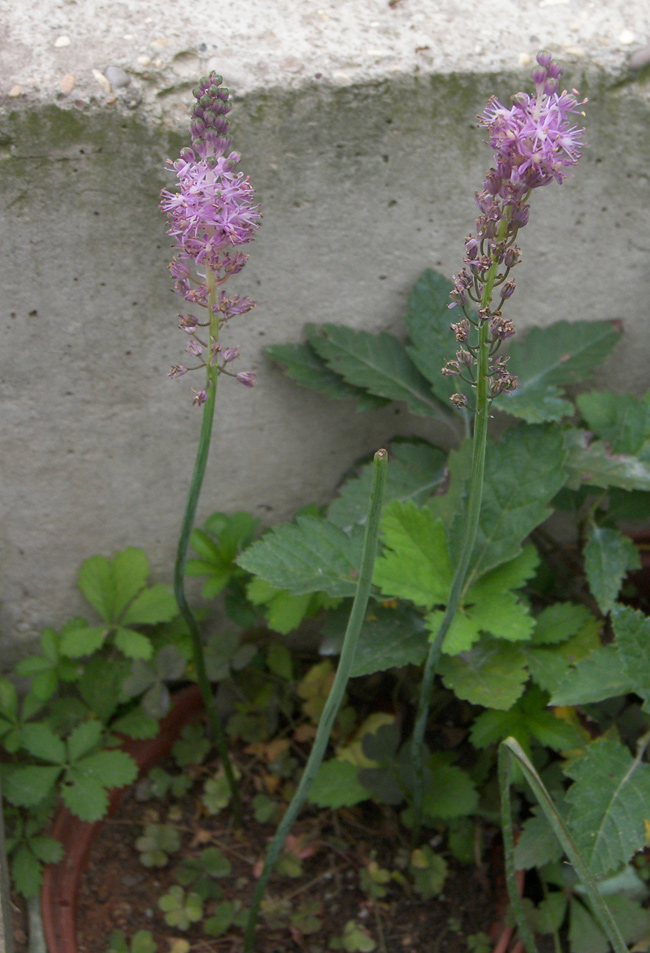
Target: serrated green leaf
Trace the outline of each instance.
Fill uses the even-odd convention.
[[[16,807],[33,807],[45,799],[52,790],[62,770],[60,766],[35,766],[15,767],[3,766],[3,797]]]
[[[558,428],[521,424],[506,432],[499,443],[488,443],[484,487],[478,534],[471,561],[469,584],[500,564],[514,559],[522,551],[522,543],[531,532],[551,514],[549,503],[564,483],[565,477],[563,467],[565,452],[562,433]],[[450,537],[450,554],[453,562],[458,559],[461,536],[459,532],[463,519],[460,515],[452,526]]]
[[[38,896],[42,883],[42,864],[30,849],[28,845],[23,843],[11,854],[11,874],[15,888],[27,899]]]
[[[650,706],[650,656],[647,649],[650,644],[650,619],[641,612],[622,605],[615,605],[612,611],[612,617],[619,657],[625,675],[632,686],[631,690],[642,698],[646,709]]]
[[[457,655],[470,649],[479,639],[484,632],[495,637],[509,641],[524,641],[529,639],[534,627],[534,620],[530,615],[528,606],[518,601],[516,594],[509,592],[488,595],[474,604],[464,604],[456,615],[444,639],[443,650],[446,655]],[[426,621],[431,638],[435,637],[444,614],[442,609],[428,615]],[[473,593],[469,592],[466,598],[471,599]]]
[[[535,618],[535,628],[531,639],[535,645],[546,645],[564,642],[576,635],[584,625],[591,621],[598,622],[588,608],[581,604],[569,602],[557,602],[547,607]]]
[[[115,633],[115,646],[128,658],[142,660],[148,660],[152,658],[153,654],[153,645],[151,639],[142,633],[130,628],[119,627]]]
[[[617,394],[606,392],[597,392],[580,395],[577,400],[578,406],[589,428],[610,445],[614,454],[633,454],[648,462],[650,458],[650,390],[640,400],[631,394]]]
[[[576,635],[563,642],[552,645],[543,644],[539,647],[535,643],[535,631],[531,643],[524,643],[519,647],[527,662],[531,676],[540,688],[552,695],[558,688],[568,671],[570,666],[574,665],[600,647],[600,621],[588,613],[588,617]]]
[[[109,561],[101,555],[96,555],[85,560],[81,565],[78,576],[78,584],[85,597],[94,607],[105,621],[110,623],[115,615],[116,598],[115,581]]]
[[[104,655],[98,655],[85,662],[84,670],[78,684],[79,693],[90,709],[105,724],[109,721],[119,705],[123,680],[128,670],[128,663],[124,660],[114,658],[108,666]]]
[[[422,617],[408,607],[401,607],[394,609],[377,606],[371,611],[363,622],[351,671],[350,677],[357,677],[411,664],[419,665],[424,659],[428,651],[426,630]]]
[[[604,614],[611,610],[618,595],[624,578],[628,571],[640,568],[641,564],[639,553],[631,540],[616,530],[593,525],[584,551],[585,569],[591,592]]]
[[[420,507],[440,485],[446,476],[445,455],[441,450],[422,441],[414,442],[395,442],[391,446],[384,499],[385,505],[394,500],[410,500]],[[356,525],[365,524],[372,479],[372,462],[364,465],[355,476],[348,480],[340,489],[338,498],[329,506],[328,520],[348,533]]]
[[[90,627],[86,624],[85,626],[67,631],[62,634],[61,649],[61,653],[71,658],[79,658],[85,655],[90,655],[96,651],[101,647],[108,632],[108,629],[104,627]]]
[[[613,349],[620,339],[620,328],[615,322],[561,321],[545,328],[533,327],[527,333],[523,341],[518,338],[510,344],[511,367],[519,379],[518,388],[499,404],[499,408],[532,424],[558,420],[573,413],[573,404],[563,399],[561,387],[585,380]]]
[[[545,867],[545,865],[559,861],[563,856],[563,848],[554,833],[544,813],[539,807],[535,805],[533,809],[533,815],[524,821],[522,830],[515,848],[515,861],[517,869],[526,870]],[[556,800],[556,807],[561,808]]]
[[[566,431],[565,438],[567,453],[564,464],[567,475],[567,488],[575,490],[584,485],[604,488],[615,487],[628,491],[650,491],[650,462],[637,456],[623,453],[614,454],[607,442],[600,440],[592,440],[592,433],[573,428]]]
[[[22,734],[23,746],[32,755],[50,763],[61,765],[66,763],[66,748],[64,743],[52,730],[49,726],[43,723],[24,725]]]
[[[362,530],[349,536],[327,521],[313,517],[298,517],[294,523],[277,527],[269,532],[258,542],[254,543],[239,556],[237,562],[243,569],[266,580],[277,589],[285,589],[294,594],[321,591],[327,592],[329,596],[353,596],[356,590],[356,577],[360,560],[362,540]]]
[[[325,324],[309,336],[310,345],[327,364],[330,369],[341,375],[346,382],[365,389],[372,394],[388,400],[405,401],[412,412],[421,416],[434,417],[447,416],[449,412],[439,399],[434,396],[426,379],[416,368],[400,341],[393,335],[385,332],[377,335],[334,324]]]
[[[548,696],[537,688],[532,686],[509,711],[486,711],[477,716],[471,730],[472,743],[479,749],[499,742],[509,736],[515,737],[527,755],[531,757],[531,742],[534,738],[545,747],[558,751],[566,751],[581,744],[583,740],[578,729],[564,721],[555,717],[547,708]]]
[[[365,399],[365,392],[362,388],[353,386],[342,379],[335,371],[331,370],[310,344],[296,344],[274,345],[264,348],[266,355],[282,368],[286,376],[301,385],[325,394],[332,399]]]
[[[88,789],[89,798],[91,802],[96,798],[96,786],[104,788],[120,787],[130,784],[136,779],[138,772],[137,766],[132,757],[122,750],[103,750],[98,752],[89,754],[83,757],[70,768],[68,774],[76,791],[74,800],[81,797],[84,790]],[[102,814],[92,817],[79,815],[83,820],[97,820]],[[93,805],[89,803],[88,813],[94,813]],[[66,786],[65,790],[72,789]]]
[[[148,573],[148,559],[141,549],[130,547],[122,552],[117,553],[113,560],[109,560],[99,555],[91,557],[83,562],[78,575],[78,584],[84,595],[106,622],[114,622],[128,604],[145,585]]]
[[[419,606],[427,608],[446,603],[451,586],[452,572],[447,549],[446,534],[441,520],[435,518],[427,508],[420,509],[411,501],[394,501],[385,507],[382,519],[383,551],[376,561],[373,581],[386,596],[407,599]]]
[[[142,740],[156,737],[159,727],[159,723],[158,719],[147,714],[139,707],[135,707],[131,711],[112,722],[111,726],[111,730],[119,734],[123,734],[134,739]]]
[[[448,401],[456,387],[454,380],[442,375],[441,370],[453,349],[453,340],[450,336],[449,328],[451,320],[456,320],[448,308],[451,300],[450,295],[453,286],[449,279],[428,268],[420,277],[409,295],[407,314],[405,320],[412,344],[406,347],[408,355],[419,370],[430,383],[432,390],[447,409],[453,413],[453,406]]]
[[[143,590],[131,603],[121,620],[121,624],[125,626],[148,624],[152,625],[158,623],[171,621],[179,612],[175,597],[168,587],[162,584],[157,584]]]
[[[645,824],[650,818],[650,765],[634,760],[625,746],[608,739],[598,739],[586,748],[584,755],[567,766],[564,772],[575,781],[565,796],[570,806],[569,825],[578,850],[594,877],[601,878],[613,873],[630,859],[635,851],[645,846]]]
[[[103,730],[102,725],[96,721],[89,721],[77,726],[67,740],[68,758],[70,762],[76,762],[90,751],[97,746],[102,736]]]
[[[272,590],[274,594],[266,602],[265,616],[270,629],[281,634],[287,634],[297,628],[305,617],[312,602],[313,593],[304,593],[300,595],[293,595],[285,590]]]
[[[445,763],[444,757],[439,754],[433,754],[427,765],[431,773],[431,781],[426,785],[423,797],[423,807],[425,814],[432,818],[447,820],[473,814],[478,804],[478,792],[470,776],[460,767]]]
[[[369,799],[370,793],[359,780],[359,766],[348,761],[334,759],[321,764],[308,795],[309,801],[317,806],[336,808],[353,805]]]
[[[34,836],[29,839],[30,846],[36,857],[41,861],[45,863],[58,863],[63,857],[65,852],[61,842],[53,838],[46,836]]]
[[[571,953],[608,953],[610,947],[607,939],[592,915],[577,899],[570,898],[570,913],[569,940]]]
[[[61,796],[64,803],[71,813],[83,821],[92,822],[102,819],[106,814],[109,802],[107,790],[101,783],[92,778],[86,778],[78,782],[74,778],[72,783],[63,787]]]
[[[484,639],[469,651],[457,656],[442,656],[440,660],[438,670],[446,687],[450,688],[458,697],[487,708],[508,709],[521,695],[528,676],[524,657],[516,646],[506,642],[488,639]]]
[[[596,648],[589,656],[580,660],[564,677],[551,698],[551,705],[580,705],[598,702],[608,698],[624,695],[634,690],[634,683],[625,670],[616,644]]]
[[[478,602],[490,595],[503,593],[507,590],[515,590],[521,588],[529,579],[533,577],[540,561],[539,555],[533,545],[526,545],[516,557],[507,562],[503,563],[485,574],[471,587],[465,602]]]

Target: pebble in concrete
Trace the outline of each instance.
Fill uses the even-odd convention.
[[[109,66],[105,71],[104,75],[106,77],[113,89],[124,87],[129,85],[130,81],[130,77],[121,67]]]
[[[59,86],[63,93],[67,95],[74,89],[75,83],[75,78],[73,74],[66,74],[60,81]]]

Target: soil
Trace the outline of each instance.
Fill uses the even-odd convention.
[[[389,871],[405,865],[409,853],[408,834],[391,809],[369,803],[335,811],[305,807],[291,835],[294,863],[300,854],[301,873],[298,877],[272,875],[256,939],[255,953],[327,953],[331,939],[341,938],[346,922],[353,920],[375,942],[377,953],[405,951],[440,953],[467,953],[469,937],[482,933],[495,940],[503,930],[500,918],[507,904],[498,847],[492,849],[495,869],[459,866],[445,853],[440,836],[430,838],[431,849],[446,856],[450,871],[440,895],[424,901],[406,881],[387,883],[385,896],[372,899],[360,886],[359,874],[372,859]],[[219,881],[226,899],[249,903],[267,844],[277,823],[259,824],[249,808],[244,826],[236,830],[230,809],[211,816],[201,802],[202,783],[197,783],[181,800],[139,800],[137,786],[126,794],[116,814],[107,820],[91,851],[79,902],[79,953],[106,953],[112,932],[122,929],[129,938],[142,929],[151,931],[161,953],[174,951],[173,940],[184,939],[191,945],[175,947],[183,953],[187,950],[221,953],[242,953],[243,930],[233,927],[222,937],[207,937],[200,922],[183,931],[166,925],[157,900],[178,882],[174,874],[180,862],[208,847],[217,847],[232,863],[232,873]],[[134,843],[148,823],[165,823],[181,831],[182,846],[165,867],[145,868]],[[315,911],[314,932],[304,932],[288,918],[302,907]],[[250,761],[241,781],[245,806],[259,790]],[[25,924],[18,911],[15,934],[16,953],[27,953]],[[217,763],[189,769],[198,782],[215,774]],[[208,917],[219,901],[208,899],[204,907]],[[179,773],[171,760],[163,765],[172,773]]]
[[[267,894],[273,906],[260,920],[255,953],[325,953],[332,938],[340,937],[347,921],[356,920],[377,943],[377,950],[434,950],[443,953],[467,953],[467,935],[497,932],[495,898],[486,883],[486,872],[467,867],[453,869],[445,884],[443,894],[426,902],[400,885],[389,886],[385,898],[373,901],[359,888],[359,872],[373,857],[393,870],[400,849],[406,854],[409,841],[388,812],[358,808],[335,811],[305,811],[306,816],[297,823],[292,834],[308,857],[302,860],[303,874],[298,878],[274,875]],[[134,845],[144,823],[165,820],[165,811],[141,804],[131,794],[125,798],[118,815],[108,821],[92,852],[79,906],[79,953],[103,953],[108,935],[118,928],[131,935],[139,929],[150,929],[162,952],[169,950],[171,937],[185,937],[195,950],[241,952],[243,931],[234,928],[227,936],[214,939],[202,935],[200,924],[183,933],[166,926],[157,899],[175,883],[174,864],[153,871],[143,868]],[[238,899],[246,906],[253,890],[255,866],[260,862],[275,825],[262,825],[248,819],[243,830],[236,831],[226,813],[207,817],[197,795],[185,799],[177,826],[184,832],[183,852],[173,857],[175,861],[216,845],[232,863],[232,873],[224,885],[227,900]],[[313,900],[321,926],[314,934],[305,934],[289,924],[288,915]]]

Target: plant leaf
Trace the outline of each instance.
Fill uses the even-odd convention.
[[[453,339],[450,335],[450,323],[453,319],[453,312],[448,307],[451,301],[450,296],[453,285],[450,280],[428,268],[420,277],[409,295],[407,314],[405,320],[412,343],[406,349],[409,356],[419,370],[429,382],[434,393],[443,403],[450,413],[454,412],[449,400],[456,387],[454,380],[442,375],[441,370],[453,350]]]
[[[153,645],[149,637],[133,629],[121,627],[116,630],[115,637],[115,646],[126,656],[132,659],[147,660],[151,659],[153,652]]]
[[[390,464],[388,469],[384,499],[385,505],[394,500],[411,500],[419,507],[440,486],[446,475],[445,454],[438,448],[419,440],[419,442],[395,442],[391,445]],[[338,497],[329,507],[328,520],[349,533],[353,526],[365,524],[372,478],[372,463],[367,463],[360,469],[358,475],[348,480],[342,487]]]
[[[615,605],[612,612],[612,618],[620,660],[624,674],[627,678],[632,690],[643,699],[646,710],[650,707],[650,656],[647,649],[650,644],[650,619],[641,612],[622,605]]]
[[[309,334],[311,345],[332,370],[341,375],[345,381],[357,387],[362,387],[372,394],[388,400],[405,401],[411,412],[421,416],[432,417],[449,416],[448,410],[432,392],[429,383],[416,368],[399,339],[385,331],[377,335],[340,325],[326,324]]]
[[[601,610],[605,614],[611,610],[618,595],[624,578],[628,571],[641,568],[640,556],[632,540],[613,529],[596,526],[592,527],[584,552],[585,570],[591,591]]]
[[[84,595],[106,622],[114,622],[128,604],[146,584],[148,572],[148,560],[143,550],[130,547],[115,556],[113,561],[99,555],[91,557],[82,563],[78,577],[78,583]]]
[[[83,723],[76,727],[67,740],[68,757],[71,762],[77,761],[98,745],[102,735],[103,731],[102,725],[97,721],[90,721]]]
[[[278,589],[285,589],[294,594],[321,591],[327,592],[329,596],[353,596],[356,590],[356,576],[360,560],[362,541],[362,531],[349,536],[326,520],[308,516],[299,516],[294,523],[276,527],[242,553],[237,562],[241,567],[265,580]]]
[[[103,643],[108,631],[106,627],[90,627],[86,625],[62,632],[61,653],[71,658],[79,658],[85,655],[92,655]]]
[[[592,430],[610,446],[613,454],[633,454],[648,462],[650,458],[650,390],[640,400],[631,394],[616,394],[608,392],[597,392],[580,395],[577,399],[578,406],[588,426]]]
[[[446,764],[443,753],[433,754],[427,765],[432,777],[424,792],[423,807],[426,814],[433,818],[447,820],[473,814],[478,806],[478,793],[474,784],[468,773],[458,766]]]
[[[645,491],[650,490],[650,461],[626,453],[614,454],[609,444],[601,440],[592,440],[591,432],[569,427],[565,434],[567,453],[564,466],[568,476],[567,487],[574,490],[578,489],[583,485],[597,486],[603,488],[615,487],[628,491],[638,490]]]
[[[158,623],[171,621],[179,612],[175,597],[167,586],[161,584],[157,584],[142,591],[129,606],[121,620],[121,624],[125,626],[147,624],[153,625]]]
[[[573,405],[562,397],[562,386],[584,381],[613,349],[620,339],[620,327],[616,322],[560,321],[546,328],[534,327],[528,331],[523,341],[516,339],[510,345],[511,366],[520,381],[517,389],[498,405],[500,409],[533,424],[558,420],[574,412]]]
[[[8,802],[18,807],[34,807],[46,798],[54,786],[62,770],[60,766],[35,766],[15,767],[3,766],[3,795]]]
[[[426,630],[422,617],[407,606],[394,609],[378,606],[366,616],[360,634],[350,676],[357,677],[411,664],[419,665],[425,658],[428,650]]]
[[[440,659],[438,670],[446,687],[450,688],[458,697],[484,707],[502,710],[510,708],[521,694],[528,677],[525,659],[517,647],[509,643],[491,639],[484,639],[469,651],[453,657],[444,655]]]
[[[66,750],[64,742],[55,734],[49,726],[43,723],[28,724],[23,727],[22,738],[24,747],[30,754],[47,762],[62,765],[66,763]]]
[[[596,648],[589,656],[580,660],[564,677],[553,694],[551,701],[551,705],[580,705],[598,702],[613,697],[623,695],[635,690],[633,681],[626,672],[617,646],[612,644]]]
[[[373,581],[385,595],[409,600],[417,605],[427,608],[446,603],[451,586],[452,572],[447,551],[446,534],[441,520],[434,517],[427,508],[419,509],[411,500],[402,502],[394,501],[385,507],[381,523],[384,549],[382,554],[376,561]]]
[[[268,346],[264,349],[267,356],[282,368],[286,376],[301,385],[325,394],[332,399],[356,399],[360,402],[358,410],[384,406],[388,401],[369,395],[362,387],[356,387],[342,379],[339,374],[332,370],[309,343],[304,344],[289,344]]]
[[[650,765],[634,760],[626,747],[603,737],[587,747],[583,756],[566,766],[565,773],[575,781],[565,796],[570,806],[569,825],[578,850],[594,877],[602,878],[616,871],[629,860],[635,851],[646,845],[645,825],[650,819]]]
[[[493,568],[516,557],[521,552],[523,540],[552,513],[548,505],[565,481],[563,466],[565,454],[562,433],[559,428],[521,424],[506,432],[499,443],[488,443],[483,499],[478,534],[471,562],[470,583]],[[452,525],[450,536],[450,554],[453,564],[458,558],[461,539],[462,516],[458,516]]]
[[[350,806],[369,799],[370,793],[359,780],[359,766],[348,761],[335,759],[322,763],[317,773],[308,795],[309,801],[320,807],[330,807],[334,809],[346,806]]]

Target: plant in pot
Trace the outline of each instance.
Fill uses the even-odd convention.
[[[180,254],[171,267],[180,294],[207,310],[207,321],[181,314],[180,324],[206,381],[193,400],[203,413],[198,453],[178,548],[173,599],[162,587],[146,587],[146,560],[134,550],[82,566],[79,584],[102,618],[101,626],[78,620],[44,639],[42,656],[22,664],[34,682],[21,707],[10,683],[2,683],[2,733],[13,762],[6,771],[5,795],[12,809],[10,851],[21,890],[36,892],[42,863],[60,859],[56,840],[39,832],[58,790],[67,806],[90,823],[106,811],[109,787],[133,782],[137,771],[129,753],[115,747],[116,733],[152,736],[169,703],[167,680],[197,679],[217,749],[218,767],[205,767],[207,740],[189,729],[175,751],[184,774],[151,774],[140,794],[181,792],[188,776],[203,786],[198,817],[230,810],[235,830],[266,823],[284,812],[264,863],[258,842],[252,876],[232,875],[237,851],[216,845],[182,860],[158,905],[171,931],[218,938],[229,933],[246,951],[270,949],[279,928],[299,947],[323,926],[318,898],[300,906],[267,886],[274,869],[286,878],[318,851],[313,838],[289,835],[304,802],[357,819],[365,804],[386,839],[398,837],[390,862],[367,855],[358,872],[369,921],[344,914],[326,940],[329,949],[386,949],[386,895],[398,896],[390,910],[406,907],[410,891],[426,899],[442,894],[450,857],[481,857],[481,832],[499,824],[497,745],[504,744],[500,773],[509,883],[519,933],[532,953],[536,932],[567,941],[574,953],[640,940],[650,929],[644,908],[645,752],[647,675],[641,650],[648,619],[621,601],[621,586],[639,558],[617,523],[648,505],[646,398],[586,392],[573,403],[563,388],[585,380],[621,337],[615,322],[562,323],[513,343],[514,326],[500,312],[515,291],[510,272],[518,263],[517,232],[527,222],[530,191],[563,176],[578,158],[581,133],[567,118],[582,104],[558,90],[559,67],[540,53],[533,96],[518,94],[510,110],[492,100],[482,118],[497,158],[480,194],[476,234],[467,239],[465,266],[451,285],[433,272],[425,272],[409,300],[408,343],[332,325],[308,329],[308,344],[270,348],[271,356],[303,384],[371,406],[404,399],[413,412],[446,420],[459,439],[450,454],[424,441],[393,442],[388,475],[384,450],[350,478],[325,513],[314,508],[257,539],[251,517],[214,515],[202,531],[192,531],[208,450],[219,374],[253,385],[251,374],[231,372],[237,351],[219,344],[219,329],[253,303],[218,290],[246,261],[236,247],[251,238],[259,220],[250,185],[236,170],[237,156],[226,157],[228,96],[214,75],[196,89],[192,146],[175,165],[181,192],[163,195]],[[264,615],[268,629],[204,641],[183,592],[186,569],[205,576],[208,595],[227,587],[231,616],[247,623]],[[312,615],[326,658],[296,675],[297,661],[268,631],[286,633]],[[569,580],[565,552],[541,526],[554,508],[576,515],[585,570]],[[166,823],[147,823],[136,845],[145,865],[158,870],[174,852],[181,821],[170,812]],[[489,412],[494,400],[520,422],[496,442],[488,438]],[[537,904],[517,899],[516,867],[536,869]],[[110,940],[113,949],[154,950],[154,937],[144,931]],[[460,349],[446,366],[449,294],[464,316],[451,326]],[[455,932],[429,909],[423,940]],[[512,781],[522,834],[515,848],[510,815]],[[563,846],[586,887],[557,863]],[[350,851],[346,837],[330,840],[331,851]],[[541,814],[528,800],[525,778],[541,802]],[[175,936],[176,951],[189,950],[189,940]],[[199,559],[186,563],[191,538]],[[175,364],[171,376],[184,376],[188,368]]]

